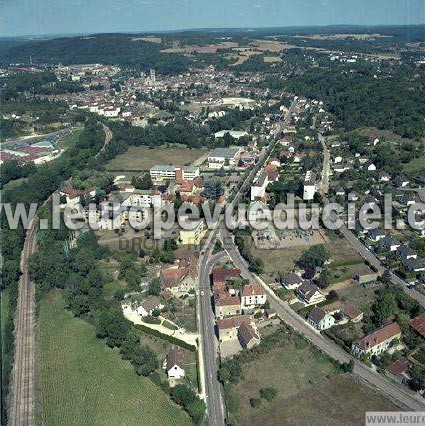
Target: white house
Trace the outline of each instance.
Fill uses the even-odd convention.
[[[388,349],[393,341],[401,337],[401,332],[400,328],[397,323],[394,322],[383,327],[364,337],[358,341],[352,344],[352,350],[353,355],[360,357],[364,354],[369,355],[378,355],[388,350]]]
[[[304,182],[304,186],[303,197],[304,200],[313,200],[315,192],[316,192],[316,177],[314,173],[310,171],[307,171]]]
[[[137,313],[141,316],[145,317],[152,314],[155,309],[159,310],[163,310],[164,306],[158,296],[150,296],[148,297],[142,301],[141,305],[136,308]]]
[[[325,296],[322,294],[317,286],[309,281],[305,281],[301,286],[297,288],[296,293],[298,297],[301,301],[307,305],[317,304],[325,300]]]
[[[296,289],[301,286],[304,282],[304,281],[300,276],[295,273],[291,273],[287,274],[282,277],[281,280],[282,285],[288,290],[292,290]]]
[[[172,346],[172,347],[167,355],[166,364],[166,370],[168,378],[179,379],[185,377],[185,355],[183,349]]]
[[[335,318],[331,315],[325,312],[321,308],[314,306],[308,317],[308,322],[319,331],[327,329],[331,327],[335,324]]]
[[[250,309],[264,305],[267,299],[266,294],[262,287],[257,284],[250,284],[244,286],[241,293],[241,303],[242,309]]]
[[[251,187],[251,201],[263,200],[265,198],[266,190],[267,187],[269,182],[268,175],[264,173],[262,173],[256,181]]]

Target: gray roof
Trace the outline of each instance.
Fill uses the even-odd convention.
[[[177,347],[173,346],[167,355],[167,369],[169,370],[176,365],[183,369],[184,369],[185,365],[185,354],[183,350]]]
[[[302,284],[303,280],[303,279],[296,274],[292,272],[291,273],[284,275],[282,278],[283,283],[287,285]]]
[[[149,170],[154,171],[167,171],[174,172],[175,168],[175,166],[167,165],[155,165]]]
[[[317,324],[325,317],[326,313],[320,308],[316,306],[314,306],[309,315],[309,320],[310,320]]]
[[[161,301],[159,297],[155,296],[151,296],[147,298],[141,303],[141,304],[146,311],[147,312],[149,313],[151,311],[161,304]]]
[[[231,159],[233,159],[238,152],[240,148],[216,148],[210,153],[208,157],[221,157]]]
[[[310,300],[311,298],[319,289],[317,286],[310,281],[304,281],[304,282],[297,290],[305,299],[306,300]]]

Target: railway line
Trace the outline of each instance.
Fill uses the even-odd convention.
[[[34,382],[35,360],[35,288],[28,271],[28,262],[29,256],[36,250],[36,239],[35,224],[33,220],[27,234],[21,258],[21,268],[22,274],[19,281],[19,285],[18,302],[16,310],[15,325],[15,352],[11,383],[11,392],[9,398],[9,425],[18,426],[30,426],[35,424],[35,386]]]

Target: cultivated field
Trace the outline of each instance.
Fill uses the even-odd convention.
[[[149,170],[154,164],[170,164],[178,166],[188,165],[203,155],[208,151],[204,148],[198,149],[191,149],[184,147],[175,147],[159,147],[152,149],[145,147],[130,147],[127,151],[113,159],[106,164],[106,169],[113,171],[144,171]]]
[[[241,424],[258,425],[270,424],[291,425],[307,424],[324,425],[359,425],[364,423],[364,416],[366,411],[398,411],[398,408],[369,389],[359,384],[345,375],[339,375],[324,381],[298,394],[284,400],[280,399],[273,402],[269,405],[256,411],[251,408],[241,420]]]
[[[155,385],[149,379],[139,377],[129,363],[123,361],[117,351],[107,348],[104,342],[95,337],[94,328],[83,320],[74,318],[70,312],[64,310],[62,296],[58,293],[52,293],[41,301],[40,305],[38,337],[41,365],[41,380],[42,402],[41,423],[48,425],[80,425],[84,424],[99,425],[159,425],[190,424],[188,417]]]

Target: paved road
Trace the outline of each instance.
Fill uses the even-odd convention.
[[[27,234],[21,258],[21,269],[22,273],[19,283],[19,289],[18,300],[15,317],[15,351],[11,382],[9,424],[14,426],[23,425],[31,426],[35,424],[35,388],[34,383],[35,341],[35,319],[34,315],[35,311],[35,286],[30,277],[28,271],[28,258],[36,250],[36,235],[34,222],[32,222]]]
[[[344,226],[339,230],[342,234],[350,243],[357,252],[366,260],[378,270],[378,272],[382,274],[386,269],[379,259],[354,235],[352,231],[345,226]],[[401,286],[405,293],[417,301],[421,306],[425,308],[425,296],[414,289],[408,289],[408,283],[402,279],[392,272],[390,272],[392,282],[397,285]]]
[[[353,232],[344,225],[340,229],[340,231],[345,238],[349,241],[352,246],[358,253],[361,256],[377,269],[377,271],[381,274],[387,269],[376,256],[376,255],[367,248],[358,238]],[[326,144],[326,138],[319,133],[318,137],[322,145],[324,153],[324,157],[321,186],[322,194],[325,195],[329,189],[329,170],[330,152]],[[421,306],[425,308],[425,296],[414,289],[410,289],[407,282],[389,270],[393,284],[400,285],[404,292],[418,302]],[[329,201],[325,196],[324,203],[328,205]],[[332,219],[336,220],[336,214],[332,214]]]
[[[96,159],[99,155],[101,153],[105,151],[106,147],[111,141],[113,137],[113,134],[111,130],[105,124],[101,123],[104,131],[105,133],[105,137],[104,142],[102,147],[99,151],[95,156]]]
[[[291,309],[289,304],[279,299],[266,283],[250,271],[246,262],[241,256],[233,241],[233,237],[227,229],[223,228],[220,231],[220,237],[225,251],[232,260],[236,267],[240,269],[242,276],[248,279],[252,282],[256,282],[262,286],[268,294],[271,307],[276,309],[277,314],[290,326],[305,336],[309,341],[331,357],[340,362],[348,362],[352,357],[336,344],[319,333]],[[367,367],[356,359],[353,375],[358,377],[362,381],[375,388],[382,394],[404,408],[415,411],[420,411],[425,409],[425,399],[392,383],[378,373]]]
[[[198,295],[198,310],[199,314],[198,325],[200,332],[200,348],[203,367],[204,371],[200,376],[204,378],[205,384],[204,389],[207,406],[207,413],[210,425],[224,425],[225,416],[220,384],[217,375],[217,364],[218,360],[217,343],[215,332],[215,320],[212,310],[210,286],[209,276],[213,266],[222,254],[218,253],[216,256],[212,256],[212,251],[215,243],[219,235],[220,229],[223,225],[223,214],[219,219],[215,229],[211,232],[204,245],[199,260],[199,289],[204,295]],[[234,207],[241,195],[245,193],[258,172],[270,156],[284,127],[289,121],[293,106],[292,104],[283,122],[278,123],[273,133],[274,139],[260,157],[242,184],[231,193],[228,199],[228,205]]]
[[[330,162],[330,152],[326,144],[326,138],[324,137],[319,133],[318,136],[319,141],[322,145],[323,151],[323,160],[322,173],[320,187],[320,192],[324,195],[328,193],[329,189]]]
[[[207,261],[200,266],[199,283],[198,310],[199,314],[198,319],[198,327],[200,331],[200,341],[199,348],[204,370],[203,379],[203,391],[206,397],[207,408],[207,413],[210,426],[220,426],[224,425],[224,406],[221,391],[221,386],[217,376],[218,348],[218,344],[215,332],[215,324],[214,315],[211,306],[211,300],[210,277],[214,264],[218,262],[223,255],[223,252],[212,256],[213,244],[205,251],[205,258]]]

